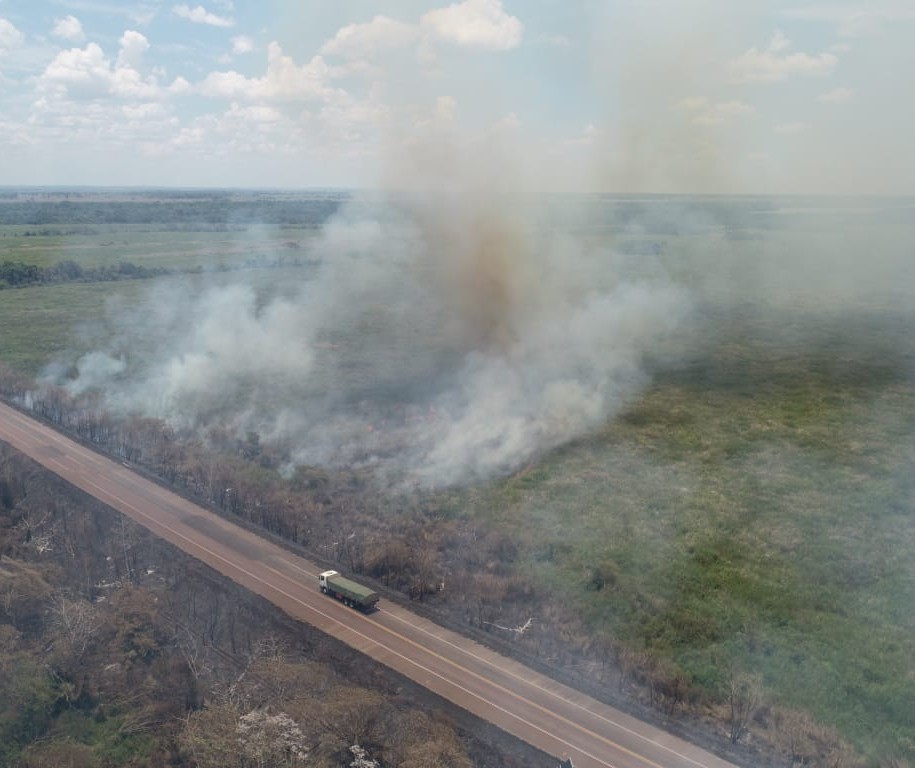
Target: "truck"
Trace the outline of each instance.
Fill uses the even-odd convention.
[[[335,569],[321,572],[318,577],[320,588],[323,593],[341,601],[346,605],[366,612],[374,608],[379,599],[379,594],[369,588],[342,576]]]

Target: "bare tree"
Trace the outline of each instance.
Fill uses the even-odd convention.
[[[204,670],[203,664],[204,646],[201,638],[184,625],[176,625],[175,634],[173,642],[180,652],[186,663],[188,669],[194,680],[199,680]]]
[[[762,681],[759,675],[733,671],[729,676],[726,693],[727,702],[729,710],[727,721],[729,732],[729,739],[732,744],[737,744],[745,733],[752,718],[760,705],[762,698]]]
[[[423,539],[414,546],[412,554],[412,562],[415,575],[413,584],[411,588],[411,596],[423,600],[425,595],[435,591],[440,581],[436,576],[438,563],[434,546],[428,539]]]
[[[117,532],[117,545],[119,550],[119,557],[123,559],[125,574],[127,581],[135,586],[139,585],[139,575],[137,565],[138,545],[142,539],[140,532],[136,525],[121,514]],[[114,561],[116,565],[120,560],[116,557]]]
[[[59,634],[66,655],[71,663],[78,664],[102,625],[102,619],[96,606],[84,600],[71,600],[59,591],[52,595],[50,611],[52,618],[52,624]]]

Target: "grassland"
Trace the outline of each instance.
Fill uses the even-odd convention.
[[[915,316],[811,317],[754,312],[744,307],[734,312],[729,331],[694,349],[689,363],[656,371],[654,384],[601,432],[545,457],[509,479],[461,499],[458,505],[483,524],[497,525],[523,544],[522,566],[545,589],[562,591],[595,633],[606,632],[675,661],[703,690],[721,689],[731,668],[761,672],[770,702],[809,711],[869,753],[913,755],[915,731],[915,487],[912,466],[915,449],[915,344],[907,333]],[[805,342],[790,338],[793,326],[820,323],[819,332]]]
[[[187,270],[199,267],[214,269],[239,267],[251,262],[276,259],[280,255],[292,261],[316,234],[312,229],[250,229],[202,231],[175,231],[143,224],[118,226],[57,235],[34,234],[36,229],[20,225],[0,226],[0,261],[13,261],[45,267],[71,260],[86,268],[108,267],[127,262],[140,266]]]
[[[870,232],[857,222],[843,235],[832,220],[813,234],[785,227],[774,234],[747,227],[731,240],[705,233],[641,235],[637,248],[659,242],[669,272],[687,283],[714,271],[720,280],[705,279],[697,322],[672,353],[648,362],[653,383],[599,431],[544,456],[506,479],[451,494],[445,502],[461,516],[506,531],[519,545],[518,568],[576,609],[594,634],[605,633],[672,659],[706,690],[721,688],[730,667],[761,672],[769,701],[808,710],[873,756],[896,754],[915,761],[915,386],[915,303],[874,298],[880,286],[868,266],[867,244],[875,241],[895,258],[913,243],[911,228]],[[259,255],[306,243],[314,230],[277,229],[265,237],[257,231],[171,231],[133,224],[71,235],[25,235],[25,226],[0,226],[0,258],[47,266],[67,258],[89,267],[126,261],[173,268],[240,266]],[[52,360],[72,361],[86,341],[80,331],[100,322],[107,301],[137,302],[150,281],[124,281],[113,283],[73,283],[0,291],[0,360],[34,375]],[[816,272],[846,240],[865,267],[848,268],[844,250],[833,271]],[[800,245],[819,254],[792,271],[787,291],[776,267],[788,269]],[[267,269],[248,278],[264,286],[281,284],[287,273]],[[899,281],[911,281],[912,265],[900,261]],[[739,297],[719,288],[740,286]],[[764,300],[770,290],[780,301]]]
[[[0,224],[0,262],[13,262],[47,268],[70,260],[84,269],[112,268],[127,263],[146,268],[160,268],[185,274],[174,279],[176,283],[205,279],[209,285],[229,280],[223,273],[244,269],[254,269],[245,280],[256,287],[281,283],[289,277],[291,267],[275,269],[279,265],[306,261],[317,231],[313,225],[299,227],[227,226],[201,222],[180,230],[163,222],[132,224],[59,225]],[[72,363],[79,355],[100,342],[100,324],[109,303],[134,304],[149,292],[150,281],[125,279],[114,282],[77,281],[0,290],[0,360],[33,376],[51,362]],[[161,277],[157,284],[167,286],[172,277]],[[265,265],[275,267],[269,271],[257,269]],[[197,272],[207,272],[206,278],[196,277]]]

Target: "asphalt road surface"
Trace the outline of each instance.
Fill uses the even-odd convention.
[[[317,627],[465,709],[548,754],[571,758],[576,768],[733,768],[732,764],[663,731],[616,710],[383,599],[377,611],[365,616],[320,593],[317,582],[319,567],[138,475],[125,465],[102,456],[0,402],[0,439],[27,455],[78,488],[85,491],[236,582],[267,599],[292,616]]]

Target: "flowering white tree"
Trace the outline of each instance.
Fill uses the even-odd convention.
[[[305,765],[309,752],[305,736],[293,719],[283,712],[273,713],[266,707],[261,709],[255,709],[239,718],[237,729],[239,744],[246,759],[246,764],[258,768],[265,768],[277,766],[292,768]]]

